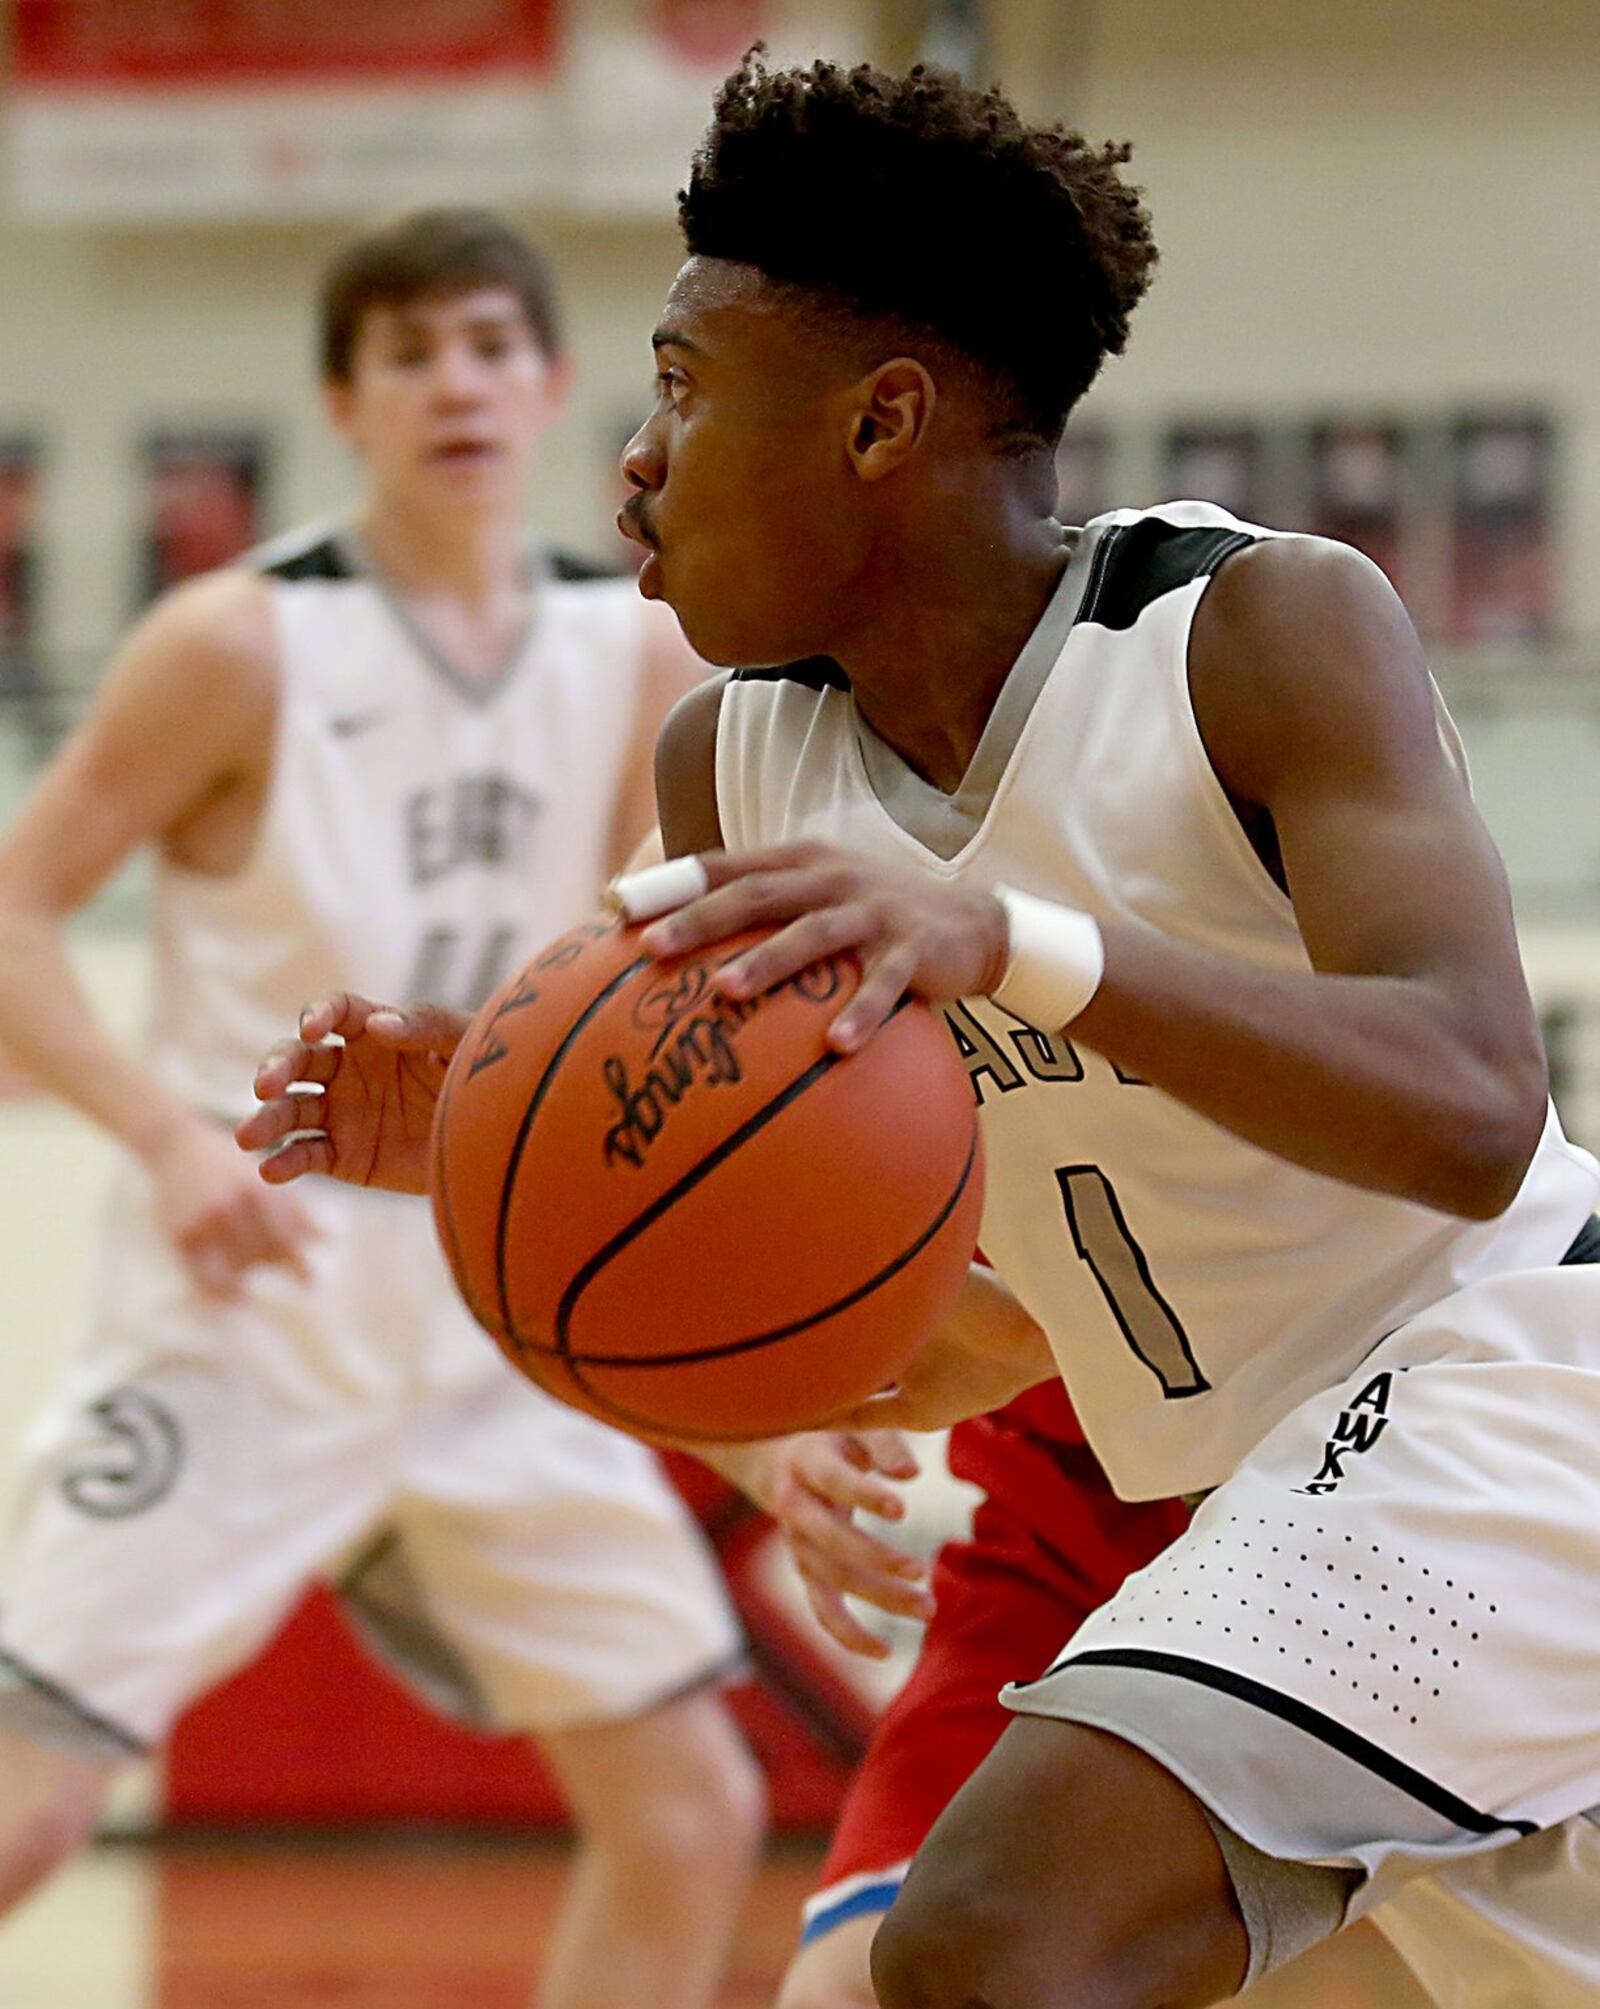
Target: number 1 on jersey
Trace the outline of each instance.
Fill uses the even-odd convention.
[[[1128,1228],[1113,1185],[1097,1166],[1058,1166],[1056,1175],[1077,1255],[1088,1264],[1131,1350],[1160,1381],[1166,1398],[1175,1399],[1208,1391],[1210,1386],[1196,1362],[1181,1323],[1153,1281],[1145,1255]]]

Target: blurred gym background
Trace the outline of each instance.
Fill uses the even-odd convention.
[[[1385,565],[1407,599],[1466,740],[1481,804],[1506,857],[1568,1128],[1600,1148],[1600,267],[1600,11],[1588,0],[1332,0],[1316,9],[1249,0],[477,0],[11,0],[0,101],[0,816],[91,692],[111,641],[152,592],[289,524],[340,510],[353,482],[317,413],[309,306],[316,273],[349,225],[419,201],[492,200],[554,257],[579,374],[573,406],[529,498],[533,529],[618,566],[616,454],[649,398],[648,333],[678,257],[671,202],[718,78],[759,38],[780,58],[938,59],[1007,84],[1025,111],[1133,141],[1163,260],[1127,357],[1108,366],[1062,449],[1063,514],[1202,494],[1251,516],[1345,536]],[[520,1754],[465,1748],[346,1660],[328,1612],[312,1606],[270,1660],[186,1725],[164,1775],[133,1781],[115,1820],[266,1827],[522,1825],[557,1813]],[[287,1854],[233,1914],[228,1855],[170,1861],[158,1887],[93,1859],[0,1937],[0,1996],[10,2009],[371,2001],[347,1966],[353,1866],[335,1855],[314,1885]],[[0,1482],[73,1313],[105,1151],[82,1127],[0,1076],[0,1266],[7,1313],[0,1356]],[[772,1659],[750,1723],[778,1761],[780,1813],[801,1829],[824,1824],[870,1705],[826,1662],[791,1656],[792,1593],[753,1526],[705,1495]],[[427,1966],[384,1984],[383,2003],[520,2004],[531,1954],[517,1859],[485,1858]],[[138,1029],[143,880],[131,869],[78,927],[84,972],[116,1024]],[[170,1932],[197,1875],[218,1918],[293,1915],[297,1952],[255,1991]],[[798,1856],[727,2000],[754,2006],[781,1955],[807,1862]],[[917,1538],[932,1543],[962,1504],[936,1483],[919,1495]],[[410,1909],[403,1880],[381,1902],[396,1917]]]

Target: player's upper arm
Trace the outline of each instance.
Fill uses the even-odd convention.
[[[82,903],[130,851],[145,842],[166,840],[223,790],[261,775],[270,756],[278,684],[267,585],[251,573],[230,571],[208,575],[168,594],[136,626],[108,668],[90,711],[36,784],[0,847],[0,903],[29,911],[61,915]]]
[[[674,616],[660,603],[640,602],[645,635],[631,732],[612,834],[612,869],[622,869],[642,840],[656,826],[655,751],[661,729],[676,704],[710,674],[709,667],[691,650]]]
[[[1543,1061],[1537,1026],[1523,980],[1503,869],[1461,775],[1441,744],[1430,678],[1411,622],[1379,568],[1346,547],[1306,538],[1260,544],[1227,563],[1200,604],[1190,642],[1190,682],[1196,718],[1219,778],[1234,797],[1270,816],[1297,922],[1311,962],[1321,972],[1408,978],[1427,985],[1459,1035],[1544,1107]]]
[[[680,700],[664,724],[656,747],[655,778],[659,821],[666,855],[672,857],[722,848],[723,843],[716,794],[716,744],[724,679],[718,678],[701,685]]]

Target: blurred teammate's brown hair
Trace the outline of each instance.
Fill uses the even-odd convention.
[[[553,277],[542,254],[491,211],[474,207],[440,207],[410,213],[349,243],[326,272],[320,292],[319,361],[325,381],[346,382],[363,318],[373,307],[393,307],[428,298],[443,298],[484,287],[503,287],[517,297],[533,336],[548,356],[559,355],[562,345]]]

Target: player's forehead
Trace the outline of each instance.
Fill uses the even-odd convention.
[[[755,266],[694,255],[680,269],[667,295],[653,338],[657,350],[674,350],[691,359],[697,357],[712,365],[758,367],[777,361],[804,343],[793,291],[773,286]]]
[[[437,341],[461,333],[532,334],[523,302],[511,287],[495,284],[469,284],[459,287],[429,290],[397,298],[372,300],[363,311],[357,337],[381,340],[403,338]]]

